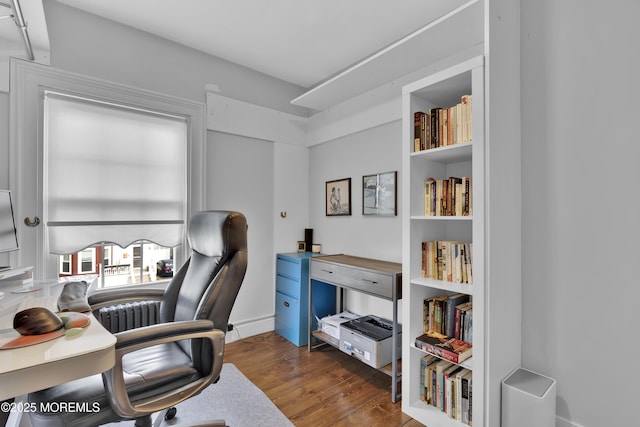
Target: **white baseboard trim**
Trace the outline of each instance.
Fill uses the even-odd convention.
[[[242,321],[232,322],[234,326],[233,330],[228,332],[225,338],[225,342],[229,343],[243,339],[248,337],[275,330],[275,316],[273,315],[267,317],[255,319],[250,319]]]
[[[556,415],[556,427],[585,427],[585,426],[578,424],[566,419]]]

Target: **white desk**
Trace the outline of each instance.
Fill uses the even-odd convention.
[[[99,324],[93,316],[90,325],[79,335],[72,337],[65,336],[43,343],[11,350],[0,350],[0,400],[18,396],[80,378],[103,372],[115,365],[115,348],[116,338]],[[23,285],[4,286],[0,281],[0,290],[5,294],[0,300],[0,335],[15,333],[17,338],[17,332],[13,331],[13,318],[22,298],[29,296],[59,295],[65,282],[53,280],[34,283],[34,288],[42,288],[38,291],[17,294],[12,292]]]

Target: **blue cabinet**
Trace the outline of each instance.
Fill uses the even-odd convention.
[[[308,321],[308,308],[309,258],[320,255],[308,252],[286,253],[277,254],[276,261],[276,294],[275,327],[276,332],[297,346],[307,345],[309,332]],[[314,286],[313,293],[313,299],[312,319],[319,318],[335,313],[336,295],[335,286]]]

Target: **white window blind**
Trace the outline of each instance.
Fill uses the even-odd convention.
[[[56,254],[74,253],[97,243],[108,242],[125,247],[138,240],[147,240],[169,248],[182,243],[186,212],[187,122],[185,118],[46,91],[44,103],[44,214],[47,227],[50,252]]]

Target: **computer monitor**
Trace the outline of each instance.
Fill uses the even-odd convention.
[[[18,250],[18,244],[17,233],[15,225],[13,208],[11,200],[11,193],[7,190],[0,190],[0,253]]]

